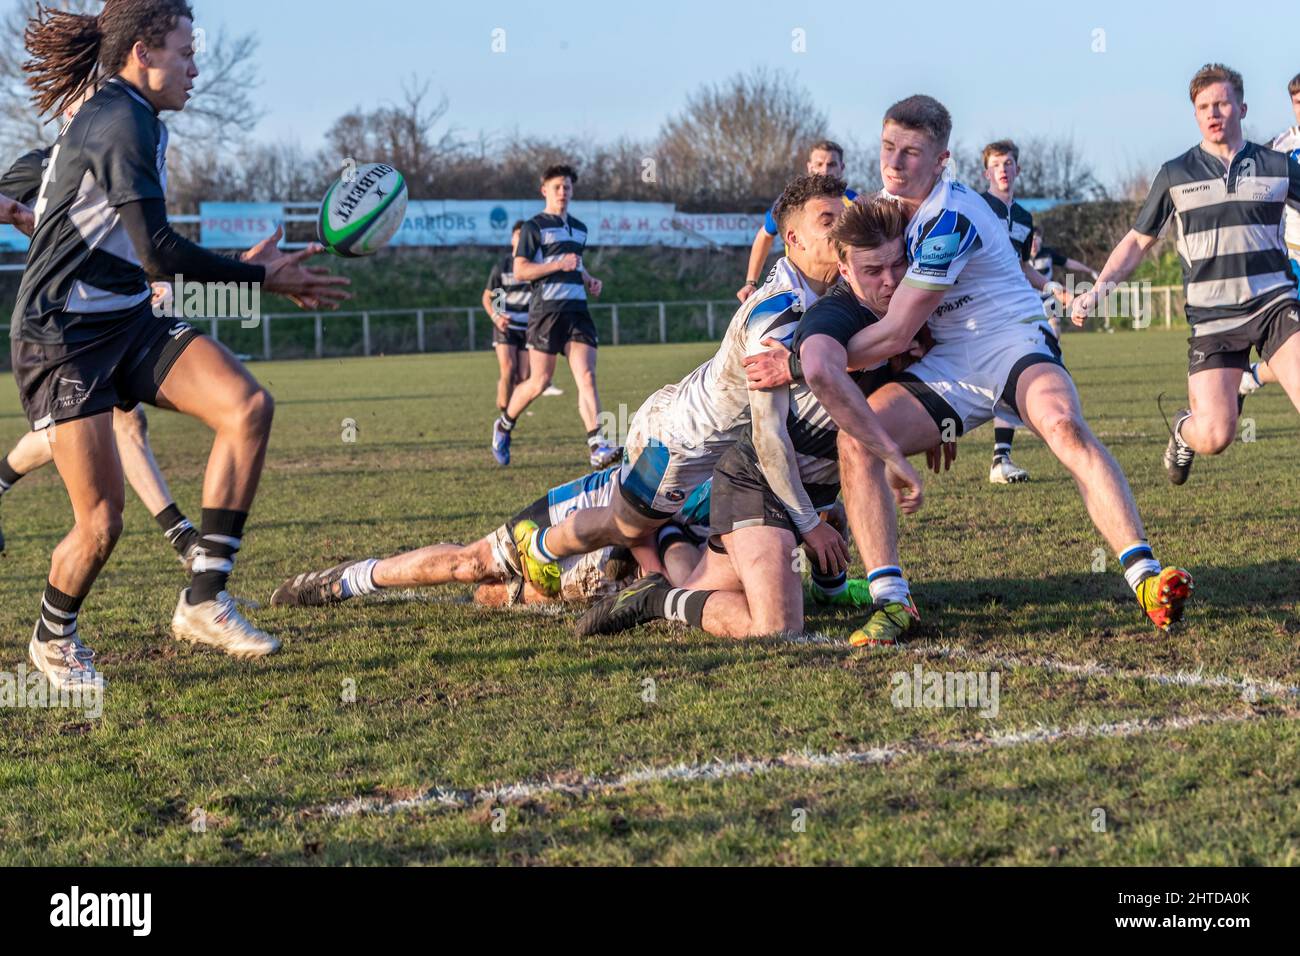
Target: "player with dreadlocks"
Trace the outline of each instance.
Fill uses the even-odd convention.
[[[25,43],[32,57],[23,67],[41,115],[64,109],[95,89],[55,143],[35,208],[35,229],[11,325],[13,367],[24,409],[34,430],[58,427],[53,458],[73,505],[74,528],[56,548],[29,653],[56,688],[103,684],[90,651],[79,640],[76,616],[121,534],[125,484],[112,428],[112,409],[123,403],[142,402],[194,416],[216,432],[203,486],[201,542],[190,585],[180,596],[172,623],[175,637],[214,646],[238,657],[257,657],[277,650],[280,643],[245,620],[226,589],[265,458],[273,407],[272,398],[227,349],[183,322],[160,320],[153,312],[148,278],[183,275],[196,281],[251,283],[313,309],[335,307],[346,295],[343,278],[304,264],[321,246],[286,255],[277,249],[280,231],[235,260],[209,252],[177,235],[167,221],[165,160],[168,137],[159,112],[185,109],[198,73],[194,61],[192,9],[184,0],[107,0],[98,16],[40,8],[28,24]]]

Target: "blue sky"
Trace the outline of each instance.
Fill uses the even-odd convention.
[[[970,144],[997,137],[1073,133],[1104,180],[1138,169],[1150,170],[1198,140],[1185,90],[1192,71],[1208,60],[1222,60],[1245,73],[1249,134],[1263,139],[1294,123],[1285,83],[1300,70],[1300,44],[1265,6],[1191,0],[1176,2],[1036,2],[883,4],[826,0],[817,4],[691,0],[569,0],[565,2],[376,0],[369,4],[324,0],[194,0],[198,25],[256,32],[261,39],[259,93],[269,112],[256,134],[263,139],[297,138],[314,148],[334,117],[354,106],[394,99],[412,74],[428,79],[450,99],[449,121],[463,132],[562,132],[599,139],[651,136],[694,88],[761,64],[788,71],[806,85],[830,118],[832,135],[865,141],[874,135],[885,106],[906,94],[925,91],[942,99],[954,114],[956,138]],[[493,30],[504,29],[506,53],[492,53]],[[792,51],[794,30],[804,30],[806,53]]]

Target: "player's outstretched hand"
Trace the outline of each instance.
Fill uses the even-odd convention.
[[[849,558],[847,545],[842,536],[826,522],[820,522],[813,530],[803,535],[804,546],[820,570],[826,575],[837,575],[849,567]]]
[[[790,351],[779,341],[773,338],[762,339],[761,344],[768,347],[768,351],[745,357],[743,361],[751,390],[761,390],[790,385],[793,381],[789,366]]]
[[[589,295],[593,297],[599,297],[603,290],[603,282],[590,274],[585,274],[584,281]]]
[[[957,456],[957,446],[955,442],[944,442],[926,451],[927,465],[930,470],[937,474],[950,470],[953,462]]]
[[[6,196],[0,195],[0,223],[12,224],[18,230],[30,238],[34,231],[35,226],[34,213],[30,208],[23,204]]]
[[[1095,288],[1085,293],[1075,296],[1071,308],[1071,321],[1077,327],[1083,327],[1089,317],[1096,308],[1098,293]]]
[[[756,288],[747,282],[736,293],[736,298],[743,304],[756,290]]]
[[[277,248],[283,234],[283,226],[279,226],[271,236],[256,245],[242,256],[243,261],[264,266],[266,274],[263,284],[263,290],[288,297],[302,309],[336,309],[341,302],[351,298],[351,294],[342,288],[351,284],[349,278],[332,275],[326,267],[304,266],[305,261],[325,250],[319,243],[312,243],[302,250],[285,254]]]
[[[885,462],[886,478],[900,510],[905,514],[913,514],[921,508],[924,499],[922,479],[920,475],[904,457]]]

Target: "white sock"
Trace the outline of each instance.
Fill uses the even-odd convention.
[[[381,588],[373,581],[373,571],[378,562],[378,559],[368,559],[351,566],[344,573],[340,583],[342,595],[344,599],[376,593]]]
[[[869,589],[873,602],[904,602],[910,598],[910,588],[899,567],[895,566],[886,566],[873,569],[868,574]]]

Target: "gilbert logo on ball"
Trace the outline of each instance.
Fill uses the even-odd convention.
[[[333,184],[323,200],[318,221],[318,238],[330,253],[345,257],[361,257],[372,255],[387,244],[403,223],[408,199],[406,183],[401,173],[392,166],[380,162],[358,167],[355,172]]]

